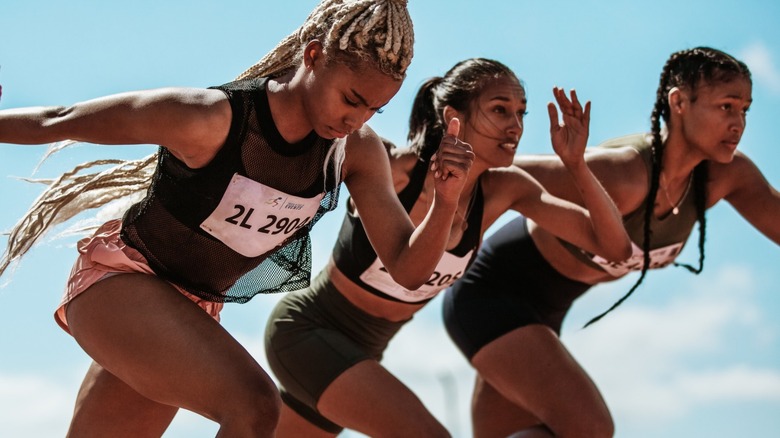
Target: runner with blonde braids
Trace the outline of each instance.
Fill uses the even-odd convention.
[[[147,185],[146,198],[127,209],[122,219],[108,222],[78,244],[79,254],[55,318],[94,360],[79,393],[69,436],[137,437],[162,435],[180,406],[220,423],[219,437],[272,437],[279,418],[279,395],[272,381],[251,355],[217,323],[224,302],[247,302],[254,294],[298,289],[308,286],[311,260],[308,233],[316,220],[336,206],[340,182],[344,181],[362,214],[376,251],[398,282],[412,288],[428,280],[449,239],[449,230],[473,157],[470,147],[456,140],[456,131],[442,139],[437,156],[430,168],[435,180],[435,196],[423,222],[414,225],[395,195],[386,151],[379,137],[364,123],[397,93],[412,57],[412,26],[404,0],[323,0],[301,27],[236,81],[208,89],[171,88],[119,94],[62,107],[14,109],[0,112],[0,142],[37,145],[66,139],[103,144],[160,144],[151,184],[143,160],[95,175],[66,174],[47,191],[14,231],[7,259],[17,259],[42,232],[61,219],[58,214],[95,206]]]

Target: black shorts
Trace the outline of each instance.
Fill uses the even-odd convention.
[[[528,233],[526,219],[521,216],[506,224],[485,241],[475,261],[461,279],[445,292],[443,308],[445,326],[449,335],[464,355],[470,360],[484,346],[512,330],[531,324],[544,324],[559,334],[563,320],[573,301],[587,291],[591,286],[562,276],[542,257]]]
[[[393,322],[372,316],[355,306],[334,287],[324,271],[317,276],[308,289],[287,293],[270,314],[265,333],[265,348],[270,367],[279,382],[282,400],[293,410],[316,426],[330,433],[340,433],[342,427],[330,421],[317,411],[316,405],[323,392],[338,376],[359,362],[368,359],[379,361],[390,340],[407,321]]]

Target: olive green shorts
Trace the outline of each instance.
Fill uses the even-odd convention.
[[[317,402],[324,391],[338,376],[359,362],[368,359],[379,361],[390,340],[407,321],[393,322],[369,315],[351,303],[331,284],[327,275],[323,271],[314,280],[308,289],[288,293],[276,306],[270,315],[265,333],[265,343],[266,353],[270,366],[280,385],[282,399],[292,409],[315,425],[329,432],[339,433],[342,427],[328,420],[317,411]]]

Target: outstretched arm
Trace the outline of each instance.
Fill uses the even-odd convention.
[[[589,168],[584,158],[584,153],[588,136],[590,113],[590,101],[582,107],[573,89],[570,100],[562,89],[556,87],[553,92],[562,113],[563,123],[560,123],[556,106],[550,102],[548,109],[551,126],[551,136],[553,147],[572,179],[585,208],[550,194],[543,187],[524,172],[517,172],[526,182],[527,190],[522,191],[523,195],[514,207],[552,233],[589,251],[615,261],[625,260],[631,253],[630,241],[622,223],[622,218],[614,203]]]
[[[739,151],[730,164],[711,163],[711,185],[710,204],[714,204],[719,199],[724,198],[752,225],[776,244],[780,245],[780,201],[780,193],[769,183],[756,165],[744,154]]]
[[[456,139],[460,123],[456,120],[449,126],[430,169],[435,175],[435,196],[426,216],[416,228],[401,204],[393,187],[390,167],[384,148],[376,136],[365,127],[359,144],[348,146],[345,181],[361,217],[363,225],[375,251],[389,273],[397,283],[410,290],[416,289],[428,280],[445,250],[459,198],[474,157],[471,146]]]
[[[68,107],[36,107],[4,110],[0,112],[0,142],[22,144],[44,144],[68,139],[101,144],[158,144],[164,146],[191,167],[200,167],[210,160],[225,140],[230,127],[232,111],[225,95],[219,90],[176,88],[160,89],[117,94],[74,104]]]

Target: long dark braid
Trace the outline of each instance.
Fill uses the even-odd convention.
[[[645,202],[645,210],[642,248],[643,252],[643,264],[640,276],[628,292],[607,310],[589,321],[584,327],[591,325],[622,304],[642,283],[650,266],[650,244],[652,233],[650,225],[654,212],[655,200],[657,196],[665,146],[661,132],[661,118],[668,126],[670,111],[668,97],[669,91],[675,87],[691,90],[691,101],[695,102],[697,86],[703,82],[708,84],[725,83],[740,77],[751,81],[751,74],[746,64],[721,51],[707,47],[699,47],[673,53],[667,61],[662,71],[656,95],[656,101],[651,115],[652,159],[650,186]],[[697,215],[699,238],[698,242],[699,252],[699,268],[686,264],[674,262],[674,266],[683,267],[697,275],[702,272],[705,254],[704,247],[706,232],[706,208],[709,161],[704,160],[695,167],[693,174],[694,201]]]
[[[435,77],[428,80],[421,86],[414,100],[409,122],[409,131],[407,139],[410,148],[416,152],[420,159],[428,161],[437,149],[446,129],[443,113],[444,107],[448,105],[462,113],[468,113],[471,104],[479,95],[482,88],[492,80],[501,77],[509,77],[517,79],[512,70],[498,61],[482,58],[472,58],[461,61],[454,66],[442,77]]]

